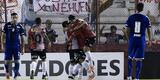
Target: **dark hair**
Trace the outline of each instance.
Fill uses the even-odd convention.
[[[68,19],[70,20],[74,20],[75,18],[75,16],[73,15],[69,15]]]
[[[39,17],[38,16],[35,20],[36,25],[37,24],[41,24],[41,18]]]
[[[143,11],[144,5],[143,3],[138,3],[136,7],[137,11],[139,12]]]
[[[11,17],[12,16],[18,15],[18,14],[14,12],[15,13],[11,13]]]
[[[113,25],[109,28],[112,30],[114,29],[117,30],[117,27]]]
[[[70,23],[68,21],[64,21],[63,23],[62,21],[62,26],[63,28],[68,27],[66,26]]]

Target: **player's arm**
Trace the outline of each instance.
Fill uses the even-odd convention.
[[[125,37],[126,37],[127,41],[129,38],[129,34],[130,30],[127,26],[127,28],[123,28],[122,31],[123,32]]]
[[[148,45],[149,44],[150,47],[152,43],[151,41],[152,37],[151,32],[151,27],[149,27],[148,29],[147,27],[147,32],[149,41]]]
[[[88,24],[84,21],[80,21],[80,25],[77,26],[72,30],[75,31],[83,27],[83,25]]]
[[[24,35],[21,35],[21,39],[22,51],[22,56],[24,54],[25,50],[25,46],[24,39]]]
[[[151,23],[148,17],[147,18],[147,23],[146,24],[148,25],[147,30],[148,38],[149,40],[148,42],[149,48],[152,44],[152,40],[151,42],[152,38],[152,36],[151,32],[152,34],[151,29]]]
[[[3,52],[4,48],[4,43],[6,35],[5,34],[7,30],[7,24],[5,24],[1,32],[1,49]]]
[[[3,52],[4,48],[4,43],[3,42],[5,41],[4,36],[5,38],[4,32],[1,32],[1,49]]]
[[[132,26],[132,16],[129,16],[125,24],[125,27],[123,27],[122,31],[124,34],[127,40],[129,40],[129,35],[130,35],[130,27]],[[125,28],[126,27],[126,28]]]
[[[31,29],[33,28],[30,28],[28,32],[28,40],[27,38],[29,47],[32,42],[32,38],[31,35],[32,37]]]
[[[50,48],[51,46],[51,41],[46,33],[46,29],[43,29],[43,33],[44,39],[48,42],[46,42],[49,46]]]
[[[47,34],[45,33],[44,32],[45,40],[47,40],[47,43],[50,43],[51,42]]]
[[[25,51],[25,43],[24,39],[25,35],[24,37],[25,33],[25,31],[22,26],[23,25],[19,25],[21,26],[20,32],[21,42],[22,49],[21,54],[23,55]]]

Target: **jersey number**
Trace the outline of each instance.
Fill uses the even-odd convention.
[[[136,21],[135,24],[135,33],[140,33],[140,30],[141,22]]]
[[[141,27],[141,22],[137,21],[135,23],[135,27],[134,32],[135,34],[134,35],[138,37],[140,37],[140,33],[141,29],[140,31]]]

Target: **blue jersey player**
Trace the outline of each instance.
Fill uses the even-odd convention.
[[[145,37],[146,29],[148,34],[149,40],[149,46],[151,46],[151,25],[149,19],[144,15],[139,12],[143,11],[144,5],[143,3],[138,3],[136,6],[137,13],[134,14],[130,16],[129,17],[126,23],[127,30],[126,31],[126,35],[128,35],[129,44],[128,53],[128,80],[131,80],[132,76],[131,78],[132,68],[132,60],[135,60],[136,62],[136,71],[135,80],[139,80],[140,73],[142,66],[142,61],[144,58],[145,46],[146,42]]]
[[[14,59],[14,64],[15,62],[14,71],[14,79],[16,79],[19,74],[19,67],[20,51],[23,55],[24,51],[24,39],[23,41],[24,30],[22,26],[18,23],[17,22],[18,17],[17,13],[12,13],[11,16],[12,21],[5,24],[3,30],[2,29],[1,43],[2,41],[1,45],[2,45],[1,47],[3,51],[3,40],[5,39],[5,61],[6,77],[8,79],[10,79],[10,75],[9,66],[10,65],[12,61],[12,56]],[[21,45],[20,45],[20,41],[19,37],[21,37],[21,41],[22,45]],[[21,46],[23,47],[21,48],[20,46]],[[5,35],[5,38],[4,37]]]

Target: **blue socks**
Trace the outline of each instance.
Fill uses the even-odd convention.
[[[6,73],[9,73],[9,64],[5,64]]]
[[[142,61],[136,61],[136,73],[135,78],[138,79],[139,79],[142,66]],[[131,77],[132,75],[132,67],[133,67],[132,63],[132,59],[128,59],[128,77]]]
[[[128,77],[130,77],[132,73],[132,59],[128,59]]]
[[[15,62],[14,73],[14,78],[17,78],[15,77],[20,76],[19,72],[19,68],[20,64],[19,62]],[[8,64],[7,62],[5,65],[6,73],[9,73],[9,69],[11,65],[11,63]]]
[[[136,61],[136,79],[139,79],[140,74],[142,66],[142,61]]]
[[[20,76],[18,70],[19,72],[19,66],[20,66],[19,62],[16,62],[15,65],[14,70],[15,76],[14,77]]]

